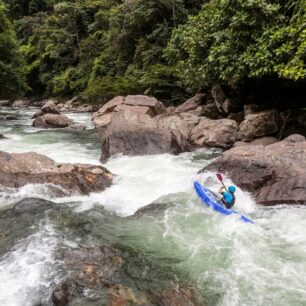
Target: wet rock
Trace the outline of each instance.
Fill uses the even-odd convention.
[[[14,207],[15,212],[19,214],[25,213],[36,214],[42,213],[48,210],[53,208],[54,204],[53,202],[42,199],[32,198],[26,198],[17,203]]]
[[[1,134],[0,135],[0,140],[3,139],[8,139],[6,137]]]
[[[189,113],[182,113],[180,114],[181,118],[182,118],[188,123],[191,128],[195,126],[200,122],[201,118],[198,116],[188,112]]]
[[[12,107],[15,108],[24,108],[29,106],[30,104],[30,100],[25,99],[23,100],[18,100],[14,101]]]
[[[68,305],[70,301],[71,301],[82,294],[83,293],[83,289],[80,285],[75,282],[71,281],[66,281],[55,289],[52,293],[51,298],[54,305],[59,306],[64,306]]]
[[[81,123],[77,124],[73,124],[69,125],[69,129],[77,130],[82,131],[82,130],[86,130],[86,125]]]
[[[57,101],[52,100],[48,100],[41,108],[41,109],[37,111],[33,117],[35,119],[33,123],[33,126],[43,128],[64,128],[69,126],[70,122],[68,117],[64,115],[60,114],[59,108],[57,107],[56,102]]]
[[[280,118],[278,113],[275,109],[263,112],[252,114],[246,116],[244,121],[240,124],[239,129],[239,136],[240,140],[248,142],[253,140],[259,137],[273,135],[279,131],[280,123]]]
[[[189,286],[177,286],[179,287],[165,289],[155,296],[154,304],[156,305],[171,306],[191,306],[200,305],[204,306],[207,304],[203,301],[200,301],[200,300],[199,296],[194,287]]]
[[[10,121],[13,120],[18,120],[18,117],[13,115],[9,115],[5,116],[5,119]]]
[[[93,192],[101,191],[108,187],[112,184],[112,174],[106,169],[100,166],[96,166],[80,164],[58,164],[44,155],[33,153],[10,154],[5,152],[0,152],[0,185],[7,187],[18,188],[28,184],[52,184],[61,187],[70,192],[70,194],[86,194]]]
[[[192,111],[195,111],[198,107],[206,104],[206,95],[204,94],[197,94],[197,95],[189,99],[185,102],[176,108],[175,111],[177,113],[184,113]]]
[[[232,146],[237,139],[238,135],[238,127],[237,123],[233,120],[225,119],[215,120],[211,120],[207,118],[201,118],[200,122],[197,126],[192,129],[191,134],[191,139],[192,143],[198,147],[217,147],[226,149]]]
[[[68,127],[70,122],[68,117],[64,115],[59,115],[48,113],[35,119],[33,123],[33,126],[37,127],[46,128],[63,128]]]
[[[256,199],[257,203],[266,205],[285,204],[306,204],[306,142],[302,137],[294,136],[299,142],[291,142],[290,138],[267,146],[246,146],[234,148],[226,152],[203,170],[227,173],[237,185],[246,190],[252,192]]]
[[[134,155],[162,154],[163,153],[179,154],[190,149],[189,143],[183,135],[181,131],[175,129],[170,126],[165,127],[167,124],[167,119],[174,126],[179,123],[171,118],[155,120],[147,115],[128,111],[122,112],[114,113],[111,122],[106,129],[105,136],[102,146],[102,155],[101,159],[105,161],[110,157],[117,154]]]

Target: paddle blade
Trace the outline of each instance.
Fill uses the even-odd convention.
[[[223,182],[223,178],[221,174],[219,173],[216,174],[216,175],[218,179],[222,184]]]

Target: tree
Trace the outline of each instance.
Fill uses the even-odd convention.
[[[0,0],[0,98],[8,98],[15,97],[24,93],[27,88],[25,83],[25,79],[24,70],[25,64],[22,59],[21,55],[19,51],[19,46],[17,42],[15,34],[13,30],[12,25],[6,15],[7,12],[5,8],[4,3]]]
[[[213,0],[204,6],[198,15],[190,18],[187,23],[174,31],[166,52],[169,61],[176,65],[182,83],[193,92],[204,85],[209,86],[215,83],[219,82],[234,88],[242,85],[245,80],[252,78],[259,79],[265,77],[292,78],[296,80],[305,79],[305,0],[293,1],[288,5],[287,1],[257,0]]]

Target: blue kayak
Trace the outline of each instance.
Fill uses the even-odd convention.
[[[248,218],[244,216],[233,210],[225,208],[219,201],[216,195],[211,191],[203,186],[198,182],[194,182],[194,187],[199,197],[203,202],[205,204],[213,209],[213,210],[218,212],[224,215],[229,215],[236,214],[240,215],[240,220],[241,220],[247,223],[251,223],[254,224],[254,222]]]

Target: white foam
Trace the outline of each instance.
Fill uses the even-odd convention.
[[[49,299],[50,289],[50,285],[55,275],[53,275],[54,271],[55,261],[52,256],[57,244],[57,239],[53,227],[49,224],[43,226],[39,232],[30,236],[16,244],[13,251],[0,259],[0,305],[7,306],[30,306],[40,304],[43,298]]]

